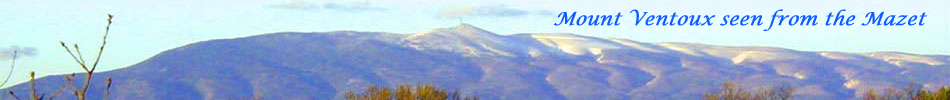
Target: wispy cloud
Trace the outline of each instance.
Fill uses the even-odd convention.
[[[275,8],[287,9],[302,10],[331,10],[351,12],[374,11],[383,11],[388,9],[380,7],[374,6],[368,2],[333,2],[321,3],[323,4],[318,3],[299,1],[293,1],[295,2],[290,2],[278,4],[268,5],[268,7]]]
[[[0,60],[8,60],[14,58],[12,57],[14,52],[15,50],[17,53],[18,59],[22,57],[32,56],[36,55],[36,49],[31,47],[23,47],[15,46],[11,46],[9,47],[0,49]]]
[[[550,11],[544,10],[526,10],[522,9],[512,8],[506,5],[491,5],[487,6],[481,6],[467,7],[452,9],[445,10],[440,12],[435,16],[438,18],[448,18],[469,17],[514,17],[530,15],[549,15],[554,14]]]

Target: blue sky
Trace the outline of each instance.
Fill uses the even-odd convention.
[[[340,30],[376,31],[408,34],[457,25],[460,17],[465,22],[499,34],[564,32],[598,37],[623,38],[644,42],[686,42],[738,46],[770,46],[809,51],[835,51],[856,52],[895,51],[926,54],[950,54],[950,33],[948,29],[948,0],[921,1],[911,0],[857,0],[837,1],[815,0],[773,1],[731,1],[697,0],[690,1],[640,0],[607,1],[491,0],[456,1],[446,0],[425,1],[421,0],[341,1],[309,0],[5,0],[0,3],[0,52],[16,49],[28,50],[27,54],[19,59],[14,75],[14,82],[25,82],[28,71],[36,71],[40,76],[82,71],[59,46],[58,41],[79,44],[88,57],[92,56],[102,34],[106,13],[114,13],[116,17],[102,66],[103,71],[129,66],[168,49],[206,40],[232,38],[276,32],[294,31],[301,32],[320,32]],[[762,15],[768,17],[778,9],[785,9],[779,14],[818,15],[821,23],[826,13],[849,9],[842,14],[857,15],[856,24],[865,21],[863,15],[868,12],[884,12],[888,14],[919,14],[927,11],[926,26],[775,26],[771,31],[762,32],[768,26],[718,26],[722,15]],[[633,9],[659,14],[717,15],[716,26],[633,26],[634,16],[628,12]],[[558,21],[557,12],[575,12],[582,14],[608,14],[625,13],[620,26],[552,26]],[[6,74],[10,58],[4,58],[0,63],[0,73]]]

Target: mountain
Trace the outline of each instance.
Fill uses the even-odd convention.
[[[879,90],[888,87],[899,87],[917,83],[927,89],[950,85],[950,55],[924,55],[894,52],[853,53],[822,51],[802,51],[771,47],[755,47],[723,46],[689,43],[645,43],[624,39],[591,37],[565,33],[528,33],[508,35],[500,35],[464,23],[454,27],[436,29],[426,32],[410,34],[346,31],[304,33],[296,32],[286,32],[260,35],[240,38],[203,41],[165,51],[135,65],[115,70],[97,73],[94,81],[102,83],[105,77],[114,77],[114,86],[110,95],[111,99],[151,100],[238,99],[247,99],[257,96],[267,100],[311,99],[315,100],[338,99],[347,91],[357,91],[371,85],[390,86],[405,84],[430,84],[449,90],[460,90],[463,94],[472,95],[491,100],[562,100],[693,99],[698,99],[704,92],[717,90],[720,83],[735,82],[752,89],[780,85],[785,85],[796,89],[796,99],[852,99],[869,89]],[[64,84],[63,75],[39,78],[36,82],[39,92],[51,96]],[[93,84],[90,91],[90,99],[102,99],[104,84]],[[29,84],[20,84],[10,88],[20,97],[28,97]],[[57,98],[74,98],[68,93],[60,94]],[[5,95],[5,100],[13,98]]]

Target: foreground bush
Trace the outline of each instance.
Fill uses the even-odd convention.
[[[64,77],[65,84],[50,95],[45,94],[37,93],[35,79],[35,72],[30,72],[29,77],[29,84],[30,88],[29,95],[22,98],[18,96],[16,92],[10,91],[5,91],[16,100],[49,100],[58,97],[65,92],[71,93],[75,96],[76,100],[88,100],[87,95],[93,77],[98,66],[106,46],[107,40],[114,16],[111,14],[107,14],[107,24],[105,28],[105,32],[102,38],[102,44],[98,47],[99,52],[96,54],[95,59],[92,60],[91,64],[86,61],[81,52],[78,44],[73,44],[71,49],[65,42],[61,41],[60,42],[61,45],[65,50],[79,66],[83,69],[85,76],[83,83],[78,89],[72,81],[76,75],[75,73]],[[109,96],[109,92],[112,85],[112,78],[110,77],[106,79],[106,87],[103,96],[103,100],[108,100]],[[14,51],[13,65],[11,65],[11,74],[15,63],[16,51]],[[10,76],[9,74],[2,84],[5,85]]]
[[[795,92],[791,87],[783,86],[761,89],[753,92],[745,89],[740,88],[741,86],[735,83],[723,83],[719,92],[708,92],[703,95],[703,100],[789,100],[793,98],[793,93]],[[923,90],[918,85],[911,84],[901,89],[887,88],[880,92],[872,90],[865,91],[867,92],[858,97],[864,100],[950,100],[950,86],[946,86],[934,91]]]
[[[866,91],[862,98],[865,100],[950,100],[950,87],[945,86],[935,91],[930,91],[921,89],[916,85],[910,85],[900,90],[892,88],[883,89],[883,94],[873,90]]]
[[[388,88],[376,86],[369,87],[361,93],[355,93],[351,91],[345,94],[347,100],[479,100],[475,97],[462,97],[458,91],[448,92],[447,91],[438,89],[431,85],[426,84],[424,85],[416,86],[402,85],[398,86],[395,91]]]
[[[791,100],[794,92],[794,89],[787,86],[779,86],[770,88],[760,89],[756,91],[751,91],[744,89],[740,88],[740,85],[734,83],[728,82],[730,83],[725,83],[721,85],[721,90],[717,92],[708,92],[703,95],[703,100]]]

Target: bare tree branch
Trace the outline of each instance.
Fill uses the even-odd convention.
[[[11,63],[10,69],[7,76],[1,84],[0,82],[0,87],[6,86],[4,85],[8,82],[12,75],[16,62],[16,60],[18,52],[17,50],[14,50],[13,59],[11,60],[12,64]]]
[[[85,63],[84,63],[77,58],[75,54],[71,51],[69,47],[67,47],[63,41],[60,41],[61,45],[67,52],[75,61],[76,62],[85,70],[83,71],[89,72],[90,70],[86,67]],[[77,50],[78,52],[78,49]]]

